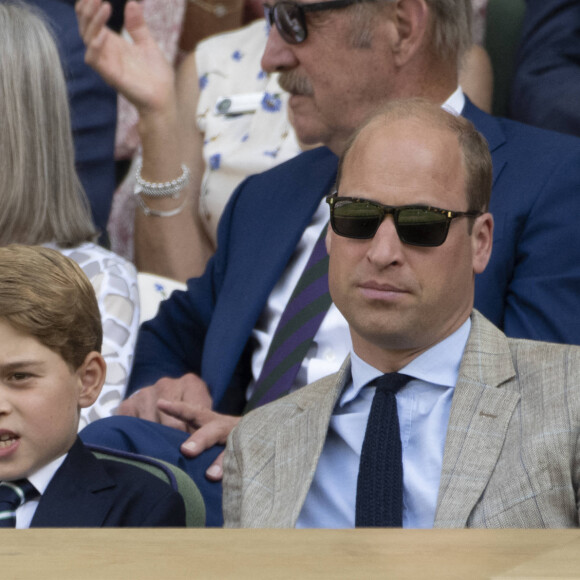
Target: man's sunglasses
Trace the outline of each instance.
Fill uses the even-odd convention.
[[[358,239],[368,239],[372,238],[387,215],[393,215],[395,228],[399,238],[403,243],[416,246],[431,247],[440,246],[445,242],[451,221],[456,218],[464,217],[473,218],[480,216],[482,212],[475,211],[463,212],[453,211],[422,205],[408,205],[395,207],[364,199],[347,197],[340,197],[334,192],[325,199],[330,206],[330,221],[333,231],[340,236]]]
[[[376,0],[330,0],[326,2],[320,2],[308,4],[292,1],[294,0],[280,0],[273,5],[267,4],[263,4],[265,18],[270,28],[275,25],[280,35],[284,41],[290,44],[298,44],[304,42],[308,36],[305,13],[309,12],[331,10],[343,8],[355,4],[365,2],[372,2]]]

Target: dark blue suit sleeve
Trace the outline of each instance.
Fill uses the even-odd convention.
[[[222,216],[218,230],[218,248],[201,277],[188,280],[186,291],[174,291],[169,299],[162,302],[155,318],[143,324],[140,329],[135,351],[134,363],[126,395],[130,395],[141,388],[152,385],[162,377],[178,378],[187,373],[201,375],[203,353],[206,334],[212,318],[227,263],[227,251],[230,228],[238,188],[227,205]]]
[[[511,118],[537,126],[580,136],[580,109],[578,105],[580,101],[580,3],[576,0],[527,0],[527,8],[517,60],[511,96]]]

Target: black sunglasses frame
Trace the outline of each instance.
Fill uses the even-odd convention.
[[[293,0],[280,0],[272,5],[265,3],[263,4],[264,14],[267,23],[270,28],[275,25],[282,39],[289,44],[300,44],[306,40],[308,33],[305,14],[311,12],[340,9],[356,4],[366,2],[373,2],[377,0],[330,0],[326,2],[306,3],[297,2]],[[296,32],[292,32],[285,29],[281,23],[282,21],[278,14],[280,7],[291,5],[296,11],[296,19],[301,29],[301,33],[299,37]]]
[[[408,245],[423,247],[437,247],[442,245],[446,241],[450,225],[452,220],[460,217],[475,218],[481,216],[484,212],[476,211],[469,211],[465,212],[448,210],[426,205],[415,205],[393,206],[385,205],[378,202],[362,198],[344,197],[337,196],[337,192],[334,192],[325,198],[330,207],[330,223],[333,230],[337,235],[353,239],[372,239],[375,235],[386,216],[392,215],[396,231],[399,238],[402,242]],[[405,238],[405,232],[400,230],[406,226],[399,223],[399,218],[400,212],[409,209],[417,209],[426,210],[432,213],[438,214],[445,218],[445,229],[441,235],[441,239],[435,243],[430,243],[411,241]],[[363,203],[379,210],[378,215],[379,219],[373,231],[362,235],[346,235],[337,229],[334,215],[335,205],[340,202]],[[433,225],[441,226],[441,222],[434,222]],[[430,224],[426,224],[422,227],[428,227]]]

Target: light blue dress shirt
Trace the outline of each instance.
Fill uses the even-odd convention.
[[[403,528],[432,528],[434,522],[446,434],[454,389],[458,376],[459,368],[471,326],[470,318],[457,331],[416,358],[398,372],[415,377],[396,396],[400,424],[403,460]],[[337,402],[330,421],[328,433],[312,484],[297,522],[297,528],[354,528],[357,480],[361,451],[375,388],[367,384],[383,374],[351,352],[352,379]]]

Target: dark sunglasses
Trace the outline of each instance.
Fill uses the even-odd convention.
[[[294,0],[280,0],[273,5],[267,4],[263,4],[265,18],[270,28],[275,25],[283,40],[290,44],[298,44],[304,42],[308,36],[305,13],[309,12],[331,10],[343,8],[355,4],[365,2],[372,2],[376,0],[330,0],[326,2],[320,2],[308,4],[292,1]]]
[[[387,215],[393,215],[395,228],[399,238],[404,244],[427,247],[434,247],[442,245],[446,240],[451,220],[462,217],[475,218],[483,214],[477,211],[464,212],[452,211],[423,205],[389,206],[365,199],[346,197],[340,197],[334,192],[325,199],[330,206],[330,221],[333,231],[340,236],[357,239],[368,239],[372,238]]]

